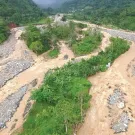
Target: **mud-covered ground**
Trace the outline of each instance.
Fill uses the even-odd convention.
[[[73,52],[67,47],[64,41],[60,41],[60,53],[58,58],[52,59],[46,59],[45,54],[37,57],[34,53],[29,50],[24,42],[19,38],[23,30],[22,28],[16,28],[11,31],[11,35],[8,41],[7,41],[0,46],[0,113],[0,124],[1,130],[0,135],[10,135],[12,132],[21,127],[24,121],[24,118],[27,114],[33,103],[30,99],[30,94],[32,90],[39,87],[42,83],[45,73],[50,69],[63,66],[65,64],[73,58],[74,58],[76,63],[82,59],[87,59],[98,54],[101,50],[105,50],[105,49],[110,43],[109,38],[112,36],[117,36],[126,39],[130,41],[134,41],[135,37],[133,33],[108,29],[103,30],[102,32],[104,36],[101,44],[99,49],[92,53],[88,55],[75,58]],[[100,135],[111,135],[115,132],[113,126],[114,124],[117,125],[117,121],[123,113],[121,112],[126,112],[131,119],[127,124],[128,128],[124,128],[128,131],[129,135],[135,134],[133,130],[135,126],[134,119],[135,112],[134,103],[134,97],[135,71],[135,65],[134,61],[135,57],[135,46],[133,42],[130,50],[126,53],[117,59],[113,65],[108,71],[104,73],[100,73],[95,76],[88,78],[93,84],[92,90],[91,88],[90,93],[94,97],[92,98],[91,107],[88,112],[84,123],[78,131],[78,135]],[[115,89],[120,89],[125,95],[122,103],[124,102],[124,107],[121,107],[123,104],[117,103],[116,106],[111,106],[108,102],[109,97],[112,95]],[[64,59],[64,55],[68,55],[68,59]],[[93,27],[95,25],[88,25]],[[37,82],[33,82],[34,79]],[[32,81],[34,84],[31,85]]]

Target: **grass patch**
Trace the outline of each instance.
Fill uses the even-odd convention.
[[[80,41],[78,41],[74,44],[72,45],[72,49],[74,53],[78,56],[88,54],[92,52],[99,47],[100,43],[101,45],[102,38],[101,34],[95,34],[87,36]]]
[[[54,49],[52,50],[48,53],[49,57],[53,58],[57,58],[60,52],[59,53],[59,49]]]
[[[46,17],[48,18],[41,18],[39,21],[33,22],[30,23],[30,22],[26,24],[26,26],[31,25],[46,25],[44,24],[48,25],[46,24],[54,22],[53,21],[53,19]]]

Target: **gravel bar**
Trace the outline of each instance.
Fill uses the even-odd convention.
[[[17,92],[9,96],[1,103],[0,104],[0,129],[1,129],[6,127],[6,122],[10,121],[12,117],[16,111],[19,106],[20,102],[28,89],[28,85],[24,85],[26,86],[21,87]]]
[[[135,34],[133,33],[126,32],[119,30],[105,29],[101,29],[104,31],[108,33],[112,36],[114,37],[118,37],[131,41],[135,42]]]
[[[25,95],[27,91],[28,91],[34,88],[37,84],[38,80],[36,79],[34,79],[34,80],[18,89],[19,90],[14,93],[8,96],[4,101],[0,103],[0,129],[6,128],[6,123],[11,120],[11,119],[17,110],[20,104],[20,103]],[[31,99],[29,99],[27,103],[27,106],[26,106],[24,114],[21,114],[25,116],[28,114],[28,113],[32,105],[31,103]]]
[[[15,45],[17,41],[16,37],[15,39],[15,34],[14,33],[12,34],[11,35],[7,41],[0,45],[0,58],[6,58],[10,55],[15,51]]]
[[[7,63],[6,66],[4,66],[0,72],[0,87],[3,87],[7,81],[11,79],[20,73],[27,69],[33,65],[33,62],[32,62],[28,60],[22,59],[18,59],[20,60],[14,60],[10,62]]]
[[[114,116],[113,117],[117,118],[114,120],[112,119],[111,125],[111,129],[115,130],[114,131],[114,133],[118,133],[125,132],[129,129],[128,128],[130,121],[132,121],[130,117],[129,118],[129,114],[125,109],[125,104],[126,104],[124,96],[126,94],[124,93],[119,89],[115,89],[113,92],[113,94],[109,96],[108,101],[109,106],[110,104],[111,109],[108,111],[116,112]],[[116,106],[119,109],[115,109]],[[118,117],[116,117],[116,114],[118,114]],[[122,110],[122,114],[121,112]]]
[[[128,128],[129,123],[131,120],[129,117],[127,112],[123,112],[120,116],[117,122],[113,124],[112,128],[115,132],[116,133],[126,132]]]
[[[108,99],[108,103],[111,105],[114,105],[121,102],[124,102],[124,93],[122,93],[119,89],[115,89],[112,95],[110,95]]]

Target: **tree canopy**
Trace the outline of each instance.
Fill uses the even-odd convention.
[[[91,21],[92,23],[109,25],[113,25],[123,29],[135,30],[135,23],[134,25],[135,19],[135,1],[133,0],[73,0],[63,4],[59,11],[69,13],[73,13],[72,18],[80,20]]]
[[[39,7],[31,0],[0,0],[0,15],[5,21],[9,23],[12,22],[16,23],[17,24],[25,23],[37,20],[38,19],[42,16],[43,16],[43,13]]]
[[[5,23],[3,19],[1,17],[0,20],[0,43],[1,43],[5,40],[6,40],[9,34],[8,32],[8,28]]]

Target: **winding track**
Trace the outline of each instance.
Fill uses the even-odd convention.
[[[59,67],[64,65],[64,64],[68,62],[69,61],[64,61],[63,58],[64,55],[67,54],[69,55],[69,60],[74,57],[73,53],[63,44],[62,43],[61,53],[58,59],[53,60],[45,62],[44,62],[42,58],[36,58],[36,62],[34,66],[20,74],[15,78],[14,78],[10,81],[8,81],[7,85],[5,85],[2,89],[1,87],[0,97],[3,96],[1,100],[0,98],[1,103],[9,95],[16,92],[17,89],[20,88],[26,84],[31,81],[36,77],[39,78],[40,81],[39,86],[43,78],[45,72],[47,72],[50,68],[54,68],[59,66]],[[82,23],[88,24],[88,25],[93,27],[97,27],[101,29],[101,31],[109,33],[110,35],[116,37],[120,37],[127,40],[135,42],[135,34],[132,32],[128,32],[121,30],[117,30],[109,29],[97,26],[97,25],[90,24],[85,22],[81,22]],[[14,34],[9,41],[5,42],[3,46],[9,45],[11,41],[12,41],[13,45],[12,43],[13,47],[15,43],[16,43],[16,39],[15,39]],[[0,135],[8,135],[10,131],[10,129],[6,129],[0,133]],[[8,125],[11,129],[14,119],[17,117],[13,117],[13,119],[8,124]],[[80,59],[84,59],[89,58],[96,54],[91,55],[78,58]],[[103,45],[104,43],[106,47],[109,42],[108,41],[109,36],[108,38],[104,40]],[[21,119],[18,123],[19,123],[16,128],[17,128],[21,125],[23,121],[22,118]],[[27,100],[30,95],[30,93],[28,97],[23,99],[22,102],[23,103]],[[18,110],[15,114],[15,116],[18,116],[18,114],[20,111],[19,109]],[[17,32],[18,30],[20,31],[24,29],[20,28],[17,28]],[[22,106],[22,104],[21,103],[19,108],[21,108]],[[11,54],[9,54],[5,56],[7,57]],[[80,22],[81,21],[74,21],[76,22]],[[15,51],[17,50],[14,50],[11,52]],[[15,40],[15,42],[14,43],[13,41]],[[10,90],[10,91],[7,90],[11,89]],[[7,94],[4,94],[5,93]]]

